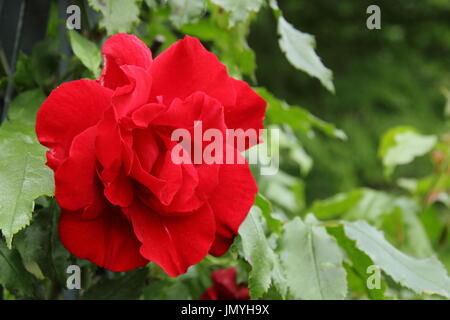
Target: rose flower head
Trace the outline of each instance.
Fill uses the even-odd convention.
[[[224,65],[195,38],[187,36],[174,44],[154,59],[148,47],[134,35],[116,34],[108,39],[103,46],[104,67],[98,80],[79,80],[65,83],[55,89],[43,103],[37,115],[36,130],[40,143],[47,147],[47,165],[54,171],[57,201],[61,208],[59,232],[62,243],[76,257],[89,260],[97,265],[113,271],[125,271],[144,266],[150,261],[156,263],[171,277],[185,273],[188,267],[199,262],[208,254],[219,256],[227,251],[254,201],[257,187],[248,165],[240,152],[260,142],[245,138],[245,143],[235,144],[216,136],[224,146],[212,152],[214,160],[222,160],[230,152],[236,161],[173,161],[174,150],[180,151],[180,142],[173,139],[176,130],[195,134],[200,124],[203,130],[213,129],[215,133],[227,135],[228,130],[235,130],[236,135],[232,140],[241,138],[247,130],[258,132],[262,129],[266,103],[247,83],[230,77]],[[181,148],[185,158],[194,159],[193,150],[207,146],[208,142],[184,139]]]

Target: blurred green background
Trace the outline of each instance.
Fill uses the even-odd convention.
[[[441,88],[450,87],[450,1],[444,0],[356,1],[352,0],[331,1],[327,0],[303,1],[285,1],[278,2],[287,20],[303,31],[314,35],[317,43],[317,52],[326,66],[333,71],[336,94],[331,94],[323,88],[320,82],[293,68],[278,48],[275,19],[268,8],[261,11],[252,25],[249,43],[256,53],[258,85],[266,87],[278,97],[282,97],[292,104],[300,105],[324,120],[333,123],[347,134],[348,140],[343,142],[319,136],[314,139],[302,139],[307,151],[315,161],[312,171],[306,178],[306,192],[308,200],[327,197],[341,191],[347,191],[357,186],[363,185],[378,189],[387,189],[390,185],[382,175],[382,164],[376,153],[381,136],[388,129],[398,125],[411,125],[426,133],[442,133],[446,128],[444,112],[446,100]],[[366,28],[366,8],[372,4],[378,4],[381,9],[382,30],[370,30]],[[430,170],[429,159],[423,159],[397,171],[398,176],[418,176]]]

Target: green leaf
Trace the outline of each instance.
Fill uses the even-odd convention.
[[[278,4],[277,0],[269,0],[269,5],[272,10],[276,13],[280,13],[281,15],[281,11]]]
[[[290,292],[295,299],[344,299],[347,292],[346,272],[342,265],[343,261],[343,256],[334,238],[328,235],[324,227],[318,225],[314,216],[310,214],[306,218],[304,223],[298,216],[284,226],[284,231],[282,239],[281,254],[281,260],[285,271],[289,286]]]
[[[103,16],[100,22],[100,26],[106,29],[108,35],[112,35],[116,33],[126,32],[130,32],[132,28],[139,20],[139,11],[142,0],[110,0],[106,1],[102,0],[89,0],[89,5],[95,10],[101,12]]]
[[[295,134],[291,130],[278,128],[279,130],[279,146],[281,150],[286,149],[288,152],[290,160],[291,159],[300,166],[301,174],[305,175],[309,173],[313,165],[313,160],[306,152]],[[269,129],[273,129],[270,126]]]
[[[242,22],[247,20],[251,12],[258,12],[263,4],[265,0],[238,0],[240,1],[232,0],[210,0],[215,4],[221,7],[226,11],[230,13],[229,22],[229,26],[232,27],[238,22]]]
[[[34,206],[34,200],[40,196],[45,195],[53,195],[54,189],[53,173],[49,168],[45,166],[45,150],[38,142],[34,134],[34,127],[16,121],[5,123],[0,129],[0,228],[5,236],[8,247],[11,247],[13,235],[29,224]]]
[[[250,21],[246,21],[238,24],[228,30],[222,32],[222,34],[227,36],[222,36],[215,39],[215,45],[220,53],[220,59],[227,67],[230,74],[240,77],[244,74],[254,78],[254,72],[256,68],[256,61],[255,54],[248,44],[247,39],[250,27]]]
[[[401,126],[389,130],[382,138],[379,150],[379,155],[382,159],[386,175],[388,176],[392,174],[396,166],[410,163],[417,157],[425,155],[433,149],[437,142],[437,137],[433,135],[428,135],[428,136],[417,133],[415,129],[409,127]]]
[[[150,9],[156,8],[158,5],[157,0],[145,0],[145,2]]]
[[[204,0],[173,0],[170,2],[171,10],[170,20],[176,27],[180,27],[186,24],[196,22],[201,16],[205,12],[206,6]]]
[[[242,224],[239,230],[239,234],[242,241],[242,254],[246,260],[252,267],[248,281],[250,292],[252,299],[259,299],[268,289],[272,283],[281,295],[285,296],[287,288],[283,270],[281,270],[281,266],[277,255],[270,246],[263,229],[261,211],[257,206],[252,208],[246,219]]]
[[[27,269],[32,271],[38,269],[38,274],[42,274],[48,278],[59,283],[61,286],[65,286],[67,275],[66,270],[67,266],[71,265],[69,252],[65,249],[59,239],[58,228],[59,215],[56,204],[54,200],[50,200],[50,207],[39,211],[34,214],[32,223],[29,227],[17,234],[14,240],[14,245],[20,253]],[[28,266],[34,267],[32,270]]]
[[[171,281],[168,279],[164,279],[162,280],[156,281],[145,287],[143,291],[143,298],[146,300],[192,300],[193,298],[190,293],[188,287],[183,282],[179,281]]]
[[[405,250],[420,258],[431,256],[434,252],[431,242],[428,236],[425,228],[418,215],[420,211],[419,205],[409,198],[404,197],[396,198],[395,207],[399,208],[402,214],[402,218],[406,228],[406,232],[405,236],[406,240],[405,246]]]
[[[445,297],[450,298],[450,280],[444,267],[435,256],[425,259],[416,259],[409,256],[398,250],[385,240],[382,233],[364,221],[358,221],[354,222],[343,222],[345,233],[348,237],[356,242],[356,246],[370,257],[384,272],[401,285],[410,289],[419,294],[437,294]]]
[[[228,40],[228,35],[223,32],[210,18],[206,18],[198,21],[198,22],[190,24],[186,24],[180,27],[180,31],[186,34],[191,35],[205,41],[213,41],[223,37],[224,42]]]
[[[358,278],[361,286],[370,298],[375,300],[379,300],[384,299],[384,294],[386,287],[386,283],[380,279],[380,287],[378,290],[377,288],[369,289],[367,285],[367,281],[371,274],[372,273],[368,273],[368,268],[374,264],[370,257],[356,247],[355,241],[349,239],[345,234],[342,225],[339,226],[327,228],[328,233],[332,235],[337,240],[338,244],[341,248],[345,250],[347,257],[350,261],[349,268],[352,268],[353,271]]]
[[[26,88],[31,88],[36,86],[33,75],[32,62],[30,57],[21,52],[20,53],[16,64],[16,68],[14,76],[14,82],[17,88],[21,89]]]
[[[285,209],[293,213],[297,212],[303,208],[304,204],[304,186],[303,181],[280,170],[275,175],[267,176],[261,176],[259,182],[264,193],[272,202]]]
[[[45,99],[45,96],[41,89],[32,89],[24,92],[20,94],[11,102],[9,110],[8,116],[11,121],[17,122],[21,122],[30,126],[34,126],[37,112],[39,108]]]
[[[166,8],[162,8],[160,9],[151,11],[151,23],[148,24],[148,38],[146,39],[146,43],[152,43],[156,41],[162,45],[153,54],[160,53],[167,49],[171,45],[178,40],[178,39],[170,25],[166,23],[170,16],[170,11]]]
[[[263,195],[259,194],[257,194],[255,202],[255,206],[256,206],[260,209],[270,231],[276,233],[280,233],[282,228],[282,224],[281,221],[276,218],[272,216],[272,206],[269,200],[266,199]]]
[[[431,244],[424,227],[420,221],[418,215],[420,211],[420,207],[411,199],[404,197],[395,197],[383,192],[364,188],[353,191],[359,193],[360,197],[353,207],[348,210],[341,216],[346,220],[359,220],[363,219],[373,224],[377,227],[382,227],[386,230],[394,228],[394,232],[389,233],[393,238],[397,238],[399,232],[397,231],[400,227],[400,231],[402,242],[397,244],[403,249],[417,257],[427,257],[434,253]],[[393,216],[397,216],[398,221],[393,221]]]
[[[32,298],[36,298],[37,296],[36,287],[37,279],[25,269],[20,255],[18,251],[14,249],[7,249],[0,238],[0,284],[7,288],[12,293],[17,297]]]
[[[82,297],[83,300],[135,300],[139,298],[142,293],[148,273],[148,268],[141,268],[136,270],[120,273],[114,273],[112,279],[103,278],[86,290]]]
[[[101,54],[99,49],[95,43],[90,41],[82,36],[77,32],[73,30],[69,32],[69,36],[73,52],[80,60],[86,68],[92,72],[95,78],[99,76],[100,72],[101,59]]]
[[[256,88],[256,90],[264,99],[268,103],[267,116],[270,123],[282,125],[289,125],[292,129],[301,131],[309,134],[312,129],[316,129],[324,133],[329,136],[343,140],[347,139],[346,135],[343,131],[338,129],[332,124],[324,121],[311,114],[309,111],[298,106],[290,106],[284,101],[277,98],[264,88]]]
[[[309,211],[313,212],[316,217],[320,219],[333,219],[341,216],[355,206],[362,196],[362,192],[359,190],[354,190],[347,193],[340,193],[328,199],[315,201]]]
[[[291,24],[287,22],[283,16],[280,16],[278,20],[278,32],[280,36],[279,43],[282,50],[285,54],[289,62],[298,69],[302,70],[311,76],[318,78],[329,91],[334,92],[334,86],[332,80],[333,75],[331,70],[325,67],[316,53],[315,50],[316,45],[314,37],[310,34],[304,33],[294,28]]]
[[[50,37],[40,42],[35,45],[32,50],[30,71],[31,69],[32,73],[28,75],[34,78],[35,82],[39,84],[40,87],[45,88],[53,88],[61,81],[58,74],[59,66],[59,62],[63,58],[59,50],[59,43],[56,37]]]

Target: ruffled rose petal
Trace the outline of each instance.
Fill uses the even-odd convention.
[[[109,185],[105,186],[104,193],[106,197],[112,204],[117,205],[123,207],[127,207],[133,202],[134,198],[134,188],[133,181],[127,176],[125,174],[121,169],[115,178]]]
[[[133,151],[137,156],[143,169],[147,172],[151,171],[160,153],[156,134],[150,129],[136,129],[132,131],[133,137]]]
[[[148,70],[134,66],[125,65],[120,67],[123,72],[126,76],[128,80],[128,84],[116,89],[113,98],[113,103],[119,116],[120,117],[128,115],[138,108],[144,105],[149,101],[152,79]]]
[[[127,271],[144,266],[149,262],[141,256],[139,249],[141,245],[134,234],[131,224],[127,220],[125,216],[116,208],[110,207],[105,213],[96,219],[92,219],[88,220],[82,219],[78,212],[62,211],[59,226],[59,232],[62,243],[72,254],[81,259],[87,259],[100,266],[116,272]]]
[[[94,218],[102,214],[106,204],[103,194],[102,185],[98,178],[96,171],[96,160],[94,144],[96,132],[96,127],[91,127],[83,132],[73,139],[69,157],[63,162],[55,174],[56,188],[56,198],[60,206],[68,210],[76,210],[83,209],[83,217],[88,218]]]
[[[216,221],[216,238],[211,248],[210,253],[215,256],[223,255],[229,248],[238,232],[240,226],[247,216],[249,211],[255,200],[255,196],[258,190],[256,183],[249,168],[248,164],[225,164],[220,167],[219,178],[220,183],[213,192],[208,201],[214,213]]]
[[[181,164],[182,172],[182,181],[181,186],[169,203],[165,204],[161,203],[160,199],[153,197],[145,198],[141,197],[143,202],[152,208],[161,215],[167,215],[168,217],[178,215],[189,215],[194,211],[200,208],[205,203],[198,191],[199,180],[198,173],[192,164]]]
[[[153,125],[166,126],[190,129],[194,127],[194,121],[202,121],[202,130],[205,131],[211,128],[218,129],[225,135],[226,126],[224,120],[224,112],[223,107],[219,101],[208,96],[202,92],[196,92],[184,99],[185,100],[176,99],[172,102],[169,108],[167,108],[166,112],[161,112],[152,122]]]
[[[267,104],[245,81],[232,79],[237,96],[235,105],[225,107],[225,121],[229,129],[242,129],[244,132],[243,138],[241,134],[241,138],[245,139],[244,148],[240,148],[238,143],[237,145],[238,150],[243,151],[261,142],[260,138],[260,130],[263,129],[263,125],[265,114]],[[245,131],[250,130],[256,133],[255,138],[250,138],[250,135],[245,135]]]
[[[97,123],[97,134],[95,144],[96,155],[102,167],[103,175],[111,175],[114,177],[120,169],[122,162],[122,139],[116,113],[114,108],[109,108],[104,114],[103,118]]]
[[[167,110],[167,106],[166,106],[162,104],[154,103],[150,103],[152,104],[148,104],[144,105],[134,112],[131,117],[135,125],[140,128],[147,128],[150,123],[159,115],[163,112]]]
[[[152,57],[151,52],[145,44],[134,35],[119,33],[109,38],[103,46],[102,53],[104,57],[105,65],[101,75],[98,81],[104,86],[113,89],[128,84],[128,78],[120,67],[124,65],[136,66],[146,70],[149,69],[152,63]]]
[[[104,112],[111,104],[112,91],[99,85],[97,82],[89,80],[79,80],[63,84],[54,90],[44,102],[38,112],[36,123],[36,131],[39,141],[45,146],[51,149],[47,154],[48,160],[48,165],[55,170],[68,155],[73,138],[88,128],[94,126],[101,118]]]
[[[225,123],[229,129],[254,129],[259,137],[259,129],[263,128],[264,115],[266,108],[266,102],[244,81],[234,79],[228,75],[226,68],[213,53],[207,51],[197,39],[187,36],[186,38],[177,42],[155,59],[150,70],[153,76],[152,97],[153,101],[162,96],[165,104],[169,104],[175,99],[184,99],[199,90],[207,95],[218,100],[223,105],[225,114]],[[260,142],[258,138],[253,141],[248,140],[244,145],[246,149]]]
[[[205,49],[198,39],[186,35],[185,39],[178,41],[158,56],[153,62],[151,69],[151,73],[153,78],[152,97],[153,101],[157,101],[157,97],[161,96],[164,104],[169,105],[176,98],[183,100],[196,91],[201,91],[212,97],[217,99],[225,105],[234,105],[236,96],[233,84],[231,79],[227,73],[226,67],[218,60],[216,56]]]
[[[188,267],[199,262],[206,256],[211,245],[214,239],[215,229],[215,225],[213,213],[207,204],[189,216],[184,216],[168,217],[159,215],[144,207],[137,205],[129,208],[124,208],[124,211],[133,224],[134,231],[138,239],[142,242],[141,253],[146,259],[156,263],[170,276],[177,276],[186,272]]]

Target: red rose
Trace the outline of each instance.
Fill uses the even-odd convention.
[[[170,154],[176,143],[170,139],[173,131],[180,127],[192,131],[194,121],[201,120],[204,128],[258,130],[262,128],[266,103],[245,82],[231,78],[223,65],[194,38],[188,37],[179,41],[153,60],[150,50],[134,35],[118,34],[106,40],[102,52],[106,63],[98,81],[80,80],[63,84],[52,92],[40,109],[37,118],[36,130],[39,141],[50,149],[47,153],[47,165],[55,171],[56,198],[62,210],[59,227],[60,237],[65,247],[76,256],[113,271],[126,271],[146,265],[150,261],[157,263],[171,276],[177,276],[204,258],[208,253],[218,256],[227,251],[254,201],[257,187],[247,164],[175,164]],[[245,149],[252,144],[247,141]]]
[[[208,289],[204,292],[200,299],[203,300],[249,300],[249,289],[244,285],[237,285],[237,274],[236,269],[232,267],[232,268],[218,270],[212,273],[212,277],[213,285]]]

